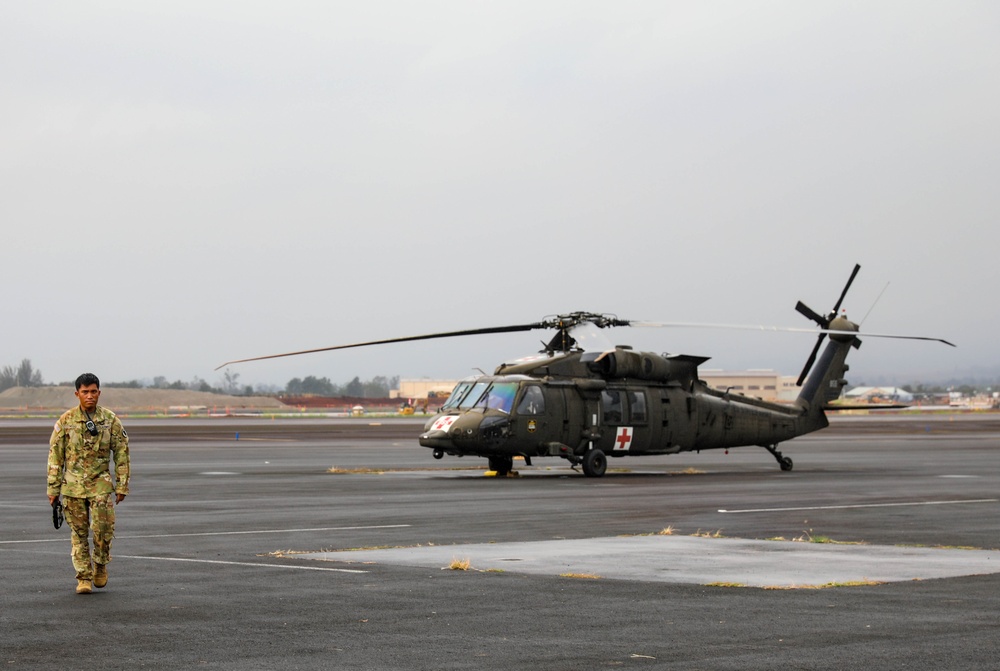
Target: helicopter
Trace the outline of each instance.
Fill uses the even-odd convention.
[[[520,457],[530,467],[534,458],[558,456],[593,479],[605,475],[609,458],[675,454],[684,452],[754,446],[764,448],[775,458],[782,471],[792,471],[794,461],[777,449],[780,443],[827,427],[827,412],[846,386],[847,354],[861,345],[861,336],[936,341],[955,346],[940,338],[864,333],[841,312],[841,305],[861,267],[856,265],[832,310],[821,315],[799,301],[794,309],[818,325],[819,329],[643,322],[623,319],[607,314],[575,312],[548,317],[539,322],[387,339],[236,360],[219,366],[280,357],[358,347],[441,338],[528,331],[538,329],[555,330],[537,354],[499,365],[492,375],[481,374],[460,381],[440,409],[425,425],[417,440],[440,460],[446,455],[485,457],[494,476],[516,475],[513,459]],[[780,404],[714,389],[699,379],[698,367],[710,357],[636,351],[628,346],[587,350],[581,345],[599,329],[631,326],[690,326],[759,329],[816,333],[818,337],[797,381],[800,391],[793,404]]]

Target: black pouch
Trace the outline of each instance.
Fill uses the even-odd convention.
[[[54,528],[58,530],[62,525],[64,520],[63,509],[61,501],[57,499],[52,505],[52,520]]]

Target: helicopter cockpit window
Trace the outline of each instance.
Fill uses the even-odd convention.
[[[468,410],[477,405],[488,385],[488,382],[476,382],[471,389],[460,402],[458,407],[462,410]]]
[[[602,419],[605,424],[621,424],[623,417],[623,392],[616,390],[604,390],[601,395]]]
[[[441,410],[446,410],[452,408],[457,408],[469,391],[474,386],[471,381],[464,381],[457,384],[446,401],[442,406]]]
[[[518,415],[542,415],[545,411],[544,397],[540,386],[530,385],[525,387],[523,394],[517,408]]]
[[[646,423],[648,419],[645,393],[641,391],[628,391],[629,407],[629,411],[630,423],[635,424],[641,424]]]
[[[517,384],[510,382],[497,382],[490,386],[486,394],[483,395],[476,404],[477,408],[497,409],[506,413],[510,413],[517,390]]]

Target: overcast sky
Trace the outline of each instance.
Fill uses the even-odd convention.
[[[583,309],[638,320],[811,326],[793,307],[800,299],[821,313],[831,309],[855,262],[863,267],[844,305],[855,322],[866,316],[863,331],[941,336],[960,346],[867,339],[850,361],[852,384],[888,374],[902,383],[938,376],[1000,370],[996,294],[1000,286],[1000,6],[993,2],[241,2],[17,2],[0,9],[0,123],[3,321],[0,366],[29,358],[49,383],[92,370],[106,381],[152,378],[222,380],[215,366],[232,359],[390,337],[539,321],[547,315]],[[345,382],[356,376],[456,378],[538,350],[542,332],[352,350],[234,366],[242,384],[280,384],[308,374]],[[796,375],[813,344],[812,337],[728,331],[621,329],[610,340],[647,350],[712,356],[706,368],[769,368]]]

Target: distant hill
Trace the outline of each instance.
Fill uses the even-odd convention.
[[[226,409],[278,409],[287,407],[275,398],[258,396],[248,397],[231,396],[197,391],[161,389],[140,389],[108,387],[101,390],[100,405],[117,412],[126,411],[162,412],[171,408],[188,407],[205,407],[222,411]],[[8,389],[0,393],[0,409],[11,410],[17,409],[46,410],[68,409],[79,405],[72,386],[53,386],[49,387],[17,387]]]

